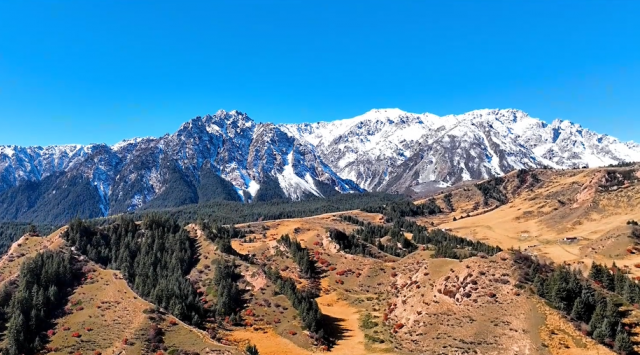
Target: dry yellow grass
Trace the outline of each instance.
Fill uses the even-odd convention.
[[[150,325],[142,311],[153,306],[136,296],[129,288],[118,272],[100,269],[94,266],[95,271],[89,274],[91,278],[76,289],[70,298],[71,302],[69,306],[73,313],[67,315],[57,321],[57,326],[53,329],[57,332],[51,339],[49,346],[59,348],[61,352],[72,351],[80,351],[91,352],[98,350],[105,354],[114,354],[126,349],[127,352],[140,353],[142,343],[138,342],[132,346],[123,346],[122,341],[126,338],[134,341],[135,333],[139,330]],[[73,332],[80,332],[81,338],[77,339],[72,337]],[[69,330],[63,330],[66,326]]]
[[[338,320],[338,325],[344,332],[341,338],[331,350],[331,354],[342,355],[365,355],[369,353],[365,348],[365,339],[364,334],[359,327],[359,314],[358,310],[343,300],[338,299],[337,294],[334,292],[327,295],[322,296],[317,299],[318,304],[323,314]]]
[[[539,311],[546,320],[540,329],[540,335],[542,341],[552,355],[611,355],[615,354],[614,352],[580,333],[563,317],[556,311],[550,308],[540,300],[536,300],[535,303]]]
[[[294,219],[289,219],[241,224],[235,227],[247,231],[247,236],[256,240],[254,243],[247,243],[237,240],[232,240],[232,245],[235,250],[241,254],[254,253],[259,249],[265,245],[264,242],[271,242],[272,244],[283,235],[287,234],[298,239],[304,247],[308,240],[317,238],[325,234],[331,228],[338,228],[350,232],[357,227],[343,221],[338,217],[342,214],[350,214],[362,220],[369,221],[376,224],[383,223],[383,216],[379,214],[375,214],[358,211],[332,213],[309,217]]]
[[[631,219],[639,219],[640,193],[640,186],[635,185],[612,192],[596,192],[591,188],[599,172],[594,170],[578,172],[564,172],[549,176],[541,188],[523,192],[507,204],[489,212],[466,218],[452,221],[452,215],[426,220],[439,222],[439,227],[448,228],[458,235],[469,237],[506,248],[519,248],[548,258],[556,262],[585,262],[589,263],[593,260],[610,264],[614,261],[620,265],[631,265],[640,261],[640,255],[627,255],[625,250],[629,243],[619,239],[613,240],[612,236],[620,235],[620,229]],[[577,243],[562,243],[561,239],[574,236],[579,238]],[[608,243],[595,243],[606,238]],[[639,271],[631,269],[635,274],[640,275]]]
[[[29,257],[31,257],[42,251],[49,249],[54,250],[59,249],[65,242],[59,237],[66,229],[66,227],[62,227],[48,236],[44,237],[31,237],[26,235],[22,237],[12,245],[5,255],[0,260],[0,284],[17,276],[23,262]]]
[[[341,221],[339,214],[349,214],[373,223],[383,223],[382,215],[350,211],[303,218],[250,223],[239,225],[255,243],[233,240],[232,245],[239,254],[256,254],[259,261],[280,268],[286,276],[297,278],[296,264],[284,253],[276,253],[277,239],[284,234],[289,234],[330,262],[335,269],[321,275],[322,296],[317,299],[320,309],[342,333],[330,353],[354,355],[375,353],[383,350],[392,354],[395,346],[421,351],[442,351],[441,345],[473,346],[473,342],[458,344],[458,340],[477,342],[490,352],[563,355],[594,354],[612,354],[609,350],[584,337],[556,312],[529,295],[514,289],[509,260],[502,258],[495,260],[469,259],[463,261],[429,258],[431,253],[419,251],[403,259],[374,260],[341,253],[326,237],[330,227],[351,232],[357,226]],[[629,255],[624,251],[628,246],[626,220],[639,219],[640,187],[633,185],[617,191],[603,192],[594,187],[601,177],[595,169],[563,172],[540,172],[544,183],[535,189],[521,191],[509,197],[511,202],[492,211],[477,207],[483,196],[471,185],[454,191],[453,202],[458,210],[455,215],[470,213],[471,217],[452,222],[452,214],[420,219],[420,223],[434,223],[459,235],[480,240],[506,248],[520,248],[558,262],[581,263],[583,271],[592,260],[629,266],[640,261],[640,255]],[[50,345],[60,347],[61,352],[99,350],[104,354],[115,354],[123,350],[130,354],[142,353],[143,337],[151,322],[143,310],[152,306],[134,294],[116,272],[96,268],[91,280],[75,290],[72,300],[80,300],[84,308],[60,319]],[[223,331],[224,337],[242,348],[248,342],[256,345],[261,354],[310,354],[318,351],[302,331],[294,309],[283,295],[276,296],[273,287],[256,266],[238,260],[242,287],[248,287],[248,306],[261,316],[253,318],[254,326]],[[214,349],[222,353],[237,353],[239,349],[222,346],[210,340],[203,332],[180,323],[172,327],[162,323],[168,347],[207,353]],[[6,279],[16,274],[23,259],[45,248],[62,247],[61,230],[46,238],[27,238],[13,246],[9,256],[0,260],[0,275]],[[201,290],[206,289],[212,277],[211,259],[221,257],[216,248],[194,225],[187,226],[198,245],[201,258],[189,277]],[[386,311],[390,322],[368,330],[360,329],[359,318],[365,312],[371,312],[379,322]],[[470,277],[478,278],[478,289],[470,296],[453,292]],[[266,299],[288,306],[286,312],[280,308],[258,305]],[[365,337],[375,333],[386,341],[378,347]],[[581,241],[573,244],[558,243],[560,238],[577,235]],[[392,336],[391,330],[399,321],[407,325]],[[135,341],[125,349],[120,342],[124,336]],[[502,285],[490,280],[509,277],[511,282]],[[69,337],[74,330],[82,333],[81,341]],[[342,276],[337,270],[353,269],[353,274]],[[312,283],[307,280],[299,280],[298,288]],[[288,330],[297,330],[297,336],[289,336]],[[281,317],[282,323],[266,322]],[[512,342],[504,348],[499,340]],[[68,332],[60,330],[65,325],[72,327]],[[483,269],[487,278],[477,276]],[[640,269],[632,268],[633,273],[640,274]],[[486,295],[495,291],[495,299]],[[441,195],[436,198],[443,205]]]
[[[289,340],[279,335],[272,329],[268,329],[261,331],[255,331],[251,329],[233,331],[229,339],[240,344],[241,345],[249,343],[253,344],[258,348],[260,355],[270,355],[293,354],[307,355],[313,353],[305,349],[299,347]]]

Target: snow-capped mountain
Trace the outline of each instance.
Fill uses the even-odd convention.
[[[408,113],[397,109],[371,110],[358,117],[336,121],[311,124],[290,124],[281,126],[298,138],[312,143],[321,157],[341,176],[352,180],[369,190],[406,192],[408,187],[417,192],[435,186],[448,186],[464,180],[480,179],[501,175],[515,169],[548,166],[556,168],[569,168],[579,166],[597,167],[624,161],[640,161],[640,145],[632,142],[624,143],[610,136],[598,134],[568,121],[555,120],[550,125],[519,110],[478,110],[459,115],[437,116],[429,113],[421,114]]]
[[[258,124],[245,114],[237,111],[222,111],[186,122],[173,134],[157,138],[138,138],[126,140],[112,146],[102,144],[41,147],[0,146],[0,219],[25,219],[50,213],[49,206],[74,206],[54,216],[50,220],[65,220],[74,216],[94,217],[146,208],[163,208],[218,199],[248,201],[284,197],[295,199],[339,193],[370,191],[419,192],[460,182],[497,176],[518,168],[541,167],[569,168],[579,166],[601,166],[624,161],[640,161],[640,145],[593,132],[571,122],[555,120],[550,125],[519,110],[478,110],[459,115],[438,116],[431,114],[413,114],[396,109],[370,110],[358,117],[330,122],[294,124]]]
[[[160,208],[200,202],[209,189],[224,190],[226,199],[251,200],[260,192],[262,183],[274,181],[283,194],[292,199],[300,199],[308,195],[322,196],[333,193],[363,192],[355,182],[341,178],[317,155],[313,145],[290,134],[272,124],[257,124],[244,113],[219,111],[214,115],[194,118],[181,126],[174,134],[161,137],[125,140],[111,147],[106,145],[33,147],[0,146],[0,211],[10,209],[13,213],[3,213],[9,219],[38,206],[38,201],[16,209],[15,202],[5,196],[35,184],[31,195],[43,195],[33,199],[50,198],[72,187],[76,189],[80,180],[91,190],[82,192],[83,200],[96,201],[91,217],[135,210],[147,205]],[[64,183],[74,178],[75,184]]]

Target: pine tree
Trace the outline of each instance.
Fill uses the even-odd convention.
[[[638,299],[637,286],[633,281],[627,278],[625,282],[624,288],[622,294],[623,298],[628,302],[633,304],[638,303]]]
[[[604,343],[606,340],[606,335],[605,330],[601,328],[597,328],[593,333],[592,335],[593,339],[600,343]]]
[[[603,343],[608,340],[614,340],[615,336],[614,328],[613,327],[612,322],[610,319],[606,318],[605,319],[600,328],[602,331],[601,337],[602,335],[604,338],[603,342],[598,339],[601,343]]]
[[[604,271],[603,272],[603,285],[608,291],[615,292],[615,278],[613,274],[605,267],[603,267]]]
[[[590,269],[589,278],[590,279],[594,281],[601,282],[602,284],[603,280],[603,273],[600,265],[595,263],[596,262],[592,262],[592,265]]]
[[[571,318],[572,318],[579,321],[586,321],[587,310],[585,302],[583,298],[582,297],[578,297],[574,303],[571,314]]]
[[[628,354],[634,351],[633,345],[630,338],[628,334],[625,330],[620,330],[615,339],[614,346],[614,350],[620,353],[624,354]]]
[[[538,274],[535,278],[534,281],[534,287],[537,295],[543,298],[546,298],[546,287],[547,289],[546,283],[546,279],[542,277],[542,276]]]
[[[619,307],[615,303],[611,297],[607,299],[607,304],[605,317],[609,322],[610,331],[612,334],[611,339],[615,338],[615,333],[622,319],[619,312]]]
[[[614,269],[614,285],[615,293],[620,294],[618,295],[623,295],[625,289],[626,283],[628,279],[617,266]],[[615,262],[614,265],[615,267]]]
[[[606,305],[606,303],[600,302],[598,302],[598,303],[595,310],[589,323],[589,328],[591,332],[593,332],[595,339],[595,334],[598,329],[600,329],[601,326],[605,319]]]
[[[251,344],[248,344],[245,349],[245,353],[248,355],[259,355],[259,353],[256,346]]]

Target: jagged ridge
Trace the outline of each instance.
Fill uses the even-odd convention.
[[[556,168],[569,168],[579,166],[600,166],[619,162],[640,160],[640,146],[634,142],[623,143],[612,137],[595,133],[571,122],[555,120],[550,125],[519,110],[478,110],[460,115],[438,116],[431,114],[415,114],[396,109],[373,110],[354,118],[330,122],[294,124],[258,124],[241,111],[222,111],[186,122],[173,134],[157,138],[135,138],[110,146],[102,144],[37,147],[0,146],[0,219],[12,219],[47,209],[41,204],[62,201],[61,195],[81,199],[83,208],[92,217],[147,208],[164,208],[216,199],[209,191],[218,191],[221,199],[250,201],[262,185],[282,191],[264,192],[260,196],[286,196],[292,199],[300,199],[310,195],[323,196],[333,192],[392,191],[412,193],[454,184],[466,180],[481,179],[504,174],[514,169],[548,166]],[[30,197],[17,204],[23,195]],[[92,189],[83,195],[82,189]],[[212,173],[222,179],[211,178]],[[25,181],[37,184],[27,186]]]
[[[214,199],[206,193],[210,189],[224,191],[225,199],[237,200],[250,199],[257,193],[263,180],[275,179],[289,199],[301,199],[308,195],[323,196],[322,190],[328,186],[342,193],[363,191],[356,183],[340,178],[316,153],[312,145],[289,134],[273,124],[257,124],[245,114],[238,111],[225,112],[221,110],[214,115],[194,118],[181,126],[176,133],[158,138],[147,138],[127,140],[110,147],[106,145],[33,147],[0,146],[0,217],[11,219],[38,206],[38,200],[57,193],[72,179],[85,181],[96,189],[91,194],[99,196],[99,211],[104,215],[132,211],[148,205],[158,208],[174,207],[179,205]],[[18,212],[7,215],[4,211],[15,210],[15,191],[26,182],[41,183],[48,180],[47,188],[40,189],[29,206],[19,206]],[[207,177],[204,181],[217,186],[203,186],[202,171],[211,171],[221,177],[222,181]],[[229,187],[223,181],[228,181],[235,188],[237,197],[228,193]],[[11,195],[14,199],[1,198]]]
[[[482,179],[504,174],[515,169],[534,167],[572,168],[579,166],[595,167],[626,161],[640,161],[640,145],[632,142],[624,143],[610,136],[598,134],[568,121],[556,120],[548,124],[519,110],[478,110],[459,115],[438,116],[431,114],[414,114],[395,109],[371,110],[358,117],[338,121],[309,124],[290,124],[281,126],[292,134],[313,144],[320,155],[340,176],[351,179],[369,190],[405,192],[409,189],[415,191],[435,186],[447,186],[466,180]]]

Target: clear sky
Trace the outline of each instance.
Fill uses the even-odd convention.
[[[157,136],[174,131],[189,118],[223,109],[245,111],[258,122],[311,122],[352,117],[374,108],[398,108],[412,112],[429,112],[440,115],[461,113],[480,108],[519,108],[548,122],[558,117],[625,140],[640,140],[640,0],[594,0],[553,1],[473,0],[463,1],[391,0],[315,1],[309,0],[103,1],[93,0],[33,1],[0,1],[0,144],[38,145],[103,142],[111,144],[135,136]]]

